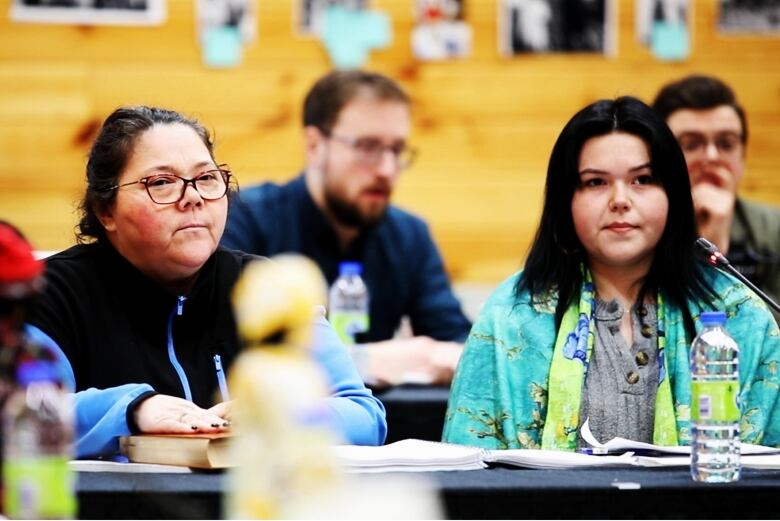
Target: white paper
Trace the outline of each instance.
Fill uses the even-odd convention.
[[[70,471],[85,472],[112,472],[135,473],[192,473],[192,468],[181,466],[166,465],[143,463],[128,463],[100,460],[71,460],[68,463]]]
[[[617,453],[631,451],[651,451],[665,454],[676,455],[685,455],[690,456],[691,451],[690,446],[664,446],[630,440],[618,437],[612,439],[605,443],[600,443],[591,432],[589,428],[588,420],[586,419],[580,431],[583,440],[595,449],[600,449],[606,454]],[[740,443],[740,450],[742,455],[772,454],[776,454],[780,453],[780,448],[770,447],[746,443]]]
[[[543,450],[535,449],[511,449],[507,450],[497,450],[489,451],[487,458],[488,462],[511,464],[526,468],[539,469],[562,469],[580,467],[603,466],[629,466],[634,464],[633,455],[629,452],[617,456],[613,455],[609,456],[589,455],[568,451]]]
[[[475,447],[412,439],[409,439],[378,447],[354,446],[339,446],[332,448],[337,461],[347,470],[361,472],[475,470],[485,468],[488,463],[502,463],[526,468],[541,469],[559,469],[592,466],[624,466],[633,464],[632,454],[628,453],[617,456],[593,456],[567,451],[528,449],[488,450]]]
[[[413,439],[406,439],[387,445],[375,447],[346,445],[333,447],[332,451],[337,461],[347,470],[358,470],[362,472],[419,471],[464,470],[482,469],[486,467],[484,460],[486,453],[482,448]]]

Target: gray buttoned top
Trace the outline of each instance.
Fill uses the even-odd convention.
[[[616,300],[606,302],[596,299],[594,304],[595,336],[584,385],[580,413],[580,426],[588,418],[590,430],[598,441],[603,443],[615,437],[620,437],[643,442],[652,442],[656,393],[659,381],[659,366],[657,358],[657,318],[655,305],[634,306],[630,309],[634,335],[633,344],[629,347],[620,330],[620,322],[625,308]],[[579,435],[578,446],[587,446]]]

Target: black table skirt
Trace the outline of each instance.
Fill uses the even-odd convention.
[[[512,468],[493,468],[484,470],[427,473],[438,486],[448,519],[594,518],[777,518],[780,511],[780,471],[743,470],[743,477],[738,483],[712,485],[693,483],[687,469],[611,469],[531,470]],[[225,475],[219,473],[169,474],[86,473],[77,476],[80,518],[138,519],[149,518],[184,519],[218,518],[222,516],[222,493]],[[621,489],[616,484],[624,486],[640,488]]]
[[[449,387],[443,386],[428,386],[404,385],[383,390],[374,390],[375,394],[385,406],[388,425],[388,433],[386,443],[412,438],[435,441],[440,441],[441,437],[449,392]]]

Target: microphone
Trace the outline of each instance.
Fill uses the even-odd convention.
[[[696,239],[696,245],[704,251],[708,256],[708,263],[717,268],[724,268],[752,290],[764,300],[775,312],[780,313],[780,306],[776,302],[750,281],[732,265],[729,261],[718,249],[713,243],[702,237]]]

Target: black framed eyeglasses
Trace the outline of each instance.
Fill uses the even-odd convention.
[[[367,166],[375,166],[380,163],[385,152],[387,151],[391,152],[396,162],[396,166],[400,171],[409,168],[413,163],[417,156],[417,150],[402,142],[390,145],[386,145],[379,139],[372,137],[363,137],[357,138],[342,136],[335,134],[330,134],[325,137],[339,142],[350,147],[356,155],[357,160]]]
[[[221,199],[227,194],[232,173],[227,165],[219,165],[217,169],[212,169],[201,172],[191,179],[187,179],[174,174],[157,174],[145,177],[138,180],[110,187],[105,190],[115,190],[127,186],[140,183],[144,185],[149,196],[155,204],[175,204],[182,200],[186,191],[188,184],[192,185],[202,199],[209,201]]]

